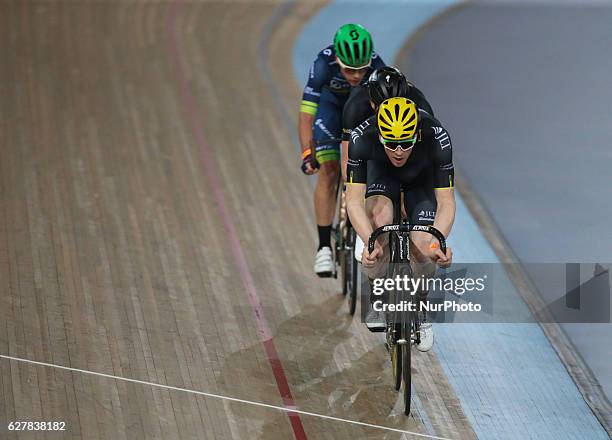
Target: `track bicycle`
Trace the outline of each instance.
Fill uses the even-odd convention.
[[[402,381],[404,384],[403,397],[406,415],[410,415],[411,401],[411,345],[420,343],[420,321],[417,301],[413,292],[402,290],[391,290],[388,295],[387,304],[406,304],[401,301],[413,304],[408,311],[386,311],[386,343],[391,359],[394,385],[396,390],[400,392]],[[441,251],[446,253],[446,243],[444,235],[437,229],[428,225],[411,225],[405,220],[401,220],[399,202],[394,209],[394,223],[377,228],[371,235],[368,241],[368,248],[370,253],[374,250],[375,240],[383,234],[389,233],[390,264],[387,273],[387,278],[395,279],[399,275],[402,279],[406,276],[412,279],[413,273],[410,265],[409,242],[409,232],[414,231],[426,232],[434,236],[439,242]]]
[[[344,186],[341,170],[338,175],[338,179],[335,190],[337,203],[337,212],[335,216],[335,222],[332,226],[332,237],[333,243],[332,248],[334,263],[334,268],[331,275],[334,279],[338,277],[338,267],[340,272],[342,289],[342,294],[348,297],[349,314],[354,315],[357,302],[358,276],[359,267],[354,255],[354,250],[357,236],[355,231],[350,222],[346,208],[344,194]],[[321,140],[313,140],[313,151],[315,146],[325,143],[339,143],[343,140],[339,138],[332,138]],[[318,165],[315,160],[314,166],[318,169]]]

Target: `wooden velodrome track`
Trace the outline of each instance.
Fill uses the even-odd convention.
[[[415,387],[419,404],[413,416],[404,418],[390,379],[390,365],[380,339],[348,316],[336,282],[314,279],[311,268],[315,238],[311,188],[299,170],[297,153],[265,80],[258,72],[258,46],[265,23],[278,5],[274,3],[42,2],[16,1],[0,2],[1,55],[0,204],[0,423],[0,438],[38,438],[133,439],[148,438],[289,439],[422,438],[416,436],[155,386],[160,384],[389,427],[448,438],[476,438],[433,353],[416,356]],[[267,61],[287,106],[296,110],[300,91],[290,68],[290,49],[302,23],[321,5],[297,5],[274,27]],[[65,433],[8,433],[7,422],[31,420],[66,421]],[[77,371],[28,363],[28,359],[86,371]],[[153,384],[132,383],[118,378],[135,379]],[[119,378],[102,377],[87,372],[109,374]]]

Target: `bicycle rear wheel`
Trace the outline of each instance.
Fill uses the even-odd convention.
[[[342,288],[342,295],[346,295],[348,291],[348,285],[347,272],[348,268],[347,241],[346,228],[347,216],[343,202],[342,182],[339,179],[336,189],[337,213],[337,222],[334,227],[335,231],[334,237],[335,237],[336,264],[335,268],[339,268]]]
[[[348,274],[350,270],[350,262],[348,253],[346,249],[348,244],[349,243],[344,243],[341,249],[339,249],[340,254],[339,258],[339,262],[341,275],[342,291],[342,295],[346,296],[350,289],[350,278]]]
[[[356,309],[358,284],[358,263],[354,255],[354,250],[356,239],[356,231],[350,226],[348,233],[346,247],[347,251],[345,257],[347,271],[346,276],[348,280],[347,286],[349,297],[348,299],[349,303],[349,311],[351,315],[354,315]]]

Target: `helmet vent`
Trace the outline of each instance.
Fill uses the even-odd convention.
[[[365,64],[364,62],[367,56],[368,52],[367,48],[368,44],[367,40],[363,40],[362,43],[362,49],[360,55],[361,55],[359,65]]]
[[[357,65],[359,62],[358,58],[357,58],[359,54],[359,45],[358,43],[354,43],[352,47],[351,60],[353,65]]]
[[[344,42],[343,46],[342,44],[343,54],[343,56],[346,60],[349,56],[350,50],[350,46],[348,42]]]

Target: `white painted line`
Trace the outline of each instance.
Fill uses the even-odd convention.
[[[112,379],[176,391],[185,392],[198,395],[231,401],[263,407],[291,413],[291,412],[304,415],[362,426],[407,434],[420,437],[438,440],[451,440],[447,438],[418,433],[384,426],[371,424],[345,419],[294,409],[241,399],[204,392],[150,382],[133,379],[102,373],[48,363],[36,361],[0,354],[0,358],[53,368],[86,374]]]

